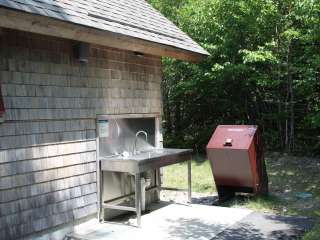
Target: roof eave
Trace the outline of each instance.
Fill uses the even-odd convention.
[[[208,55],[205,51],[201,52],[195,52],[171,46],[145,40],[138,38],[88,27],[56,19],[43,16],[5,8],[0,6],[0,27],[14,29],[29,32],[52,36],[62,38],[86,42],[125,50],[140,52],[142,53],[165,57],[169,57],[194,62],[199,62],[205,59]]]

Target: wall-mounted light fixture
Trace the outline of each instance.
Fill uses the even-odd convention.
[[[135,56],[139,57],[143,57],[145,55],[143,53],[139,52],[135,52],[137,51],[134,52]]]
[[[81,42],[80,42],[76,44],[75,49],[75,55],[79,62],[84,63],[88,63],[89,59],[90,51],[90,47],[89,43]]]

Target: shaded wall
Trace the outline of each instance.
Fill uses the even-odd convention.
[[[158,113],[162,111],[160,87],[161,75],[161,58],[150,56],[137,57],[134,53],[96,46],[91,46],[89,64],[80,64],[74,57],[74,42],[67,40],[2,29],[0,36],[0,79],[6,110],[4,123],[0,123],[0,239],[14,239],[38,232],[48,234],[53,227],[72,226],[76,220],[94,216],[97,210],[96,177],[96,114],[147,113]],[[60,234],[53,235],[58,239]]]

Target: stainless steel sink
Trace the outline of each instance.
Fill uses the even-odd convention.
[[[125,156],[119,155],[102,157],[100,158],[101,164],[101,171],[127,172],[134,174],[144,172],[151,169],[155,169],[173,164],[191,159],[192,149],[173,149],[165,148],[163,149],[153,149],[145,151],[141,151],[134,155]]]
[[[139,227],[141,223],[142,188],[141,187],[141,173],[146,171],[155,169],[157,173],[156,188],[160,191],[161,189],[172,190],[180,190],[182,189],[166,188],[161,187],[160,168],[173,164],[185,161],[188,161],[188,201],[191,202],[191,167],[192,149],[170,149],[166,148],[164,149],[153,149],[146,151],[139,152],[133,151],[137,154],[131,154],[127,153],[122,155],[116,155],[112,156],[100,157],[100,164],[101,171],[122,172],[130,173],[135,176],[135,207],[125,206],[112,204],[113,199],[103,203],[100,201],[99,213],[101,209],[113,209],[127,211],[134,211],[137,215],[137,223]]]

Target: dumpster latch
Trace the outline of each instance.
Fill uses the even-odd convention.
[[[229,138],[227,139],[225,139],[224,147],[225,146],[230,146],[231,148],[233,140],[234,139]]]

